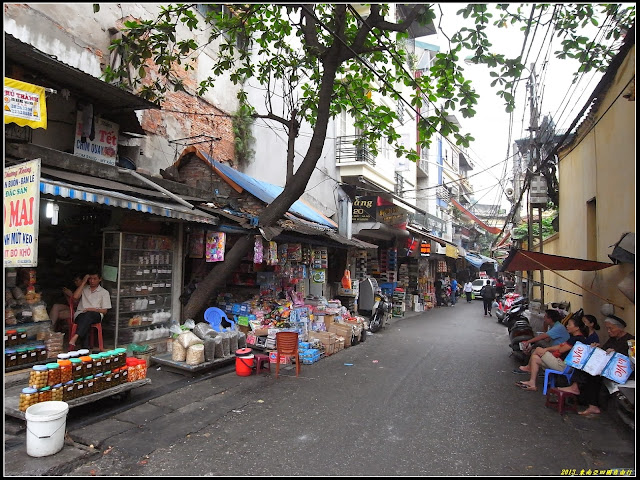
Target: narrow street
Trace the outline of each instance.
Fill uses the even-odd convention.
[[[274,475],[281,476],[448,476],[477,475],[510,476],[560,475],[565,470],[628,468],[635,467],[635,441],[633,432],[616,421],[613,411],[596,418],[582,418],[573,413],[562,415],[546,407],[539,378],[539,392],[526,392],[515,387],[514,360],[509,355],[506,329],[492,317],[483,317],[481,301],[459,304],[392,320],[392,325],[361,343],[312,365],[302,365],[300,377],[295,378],[295,370],[285,369],[276,381],[274,373],[241,378],[233,372],[189,385],[101,421],[75,429],[70,418],[68,431],[75,442],[92,442],[103,451],[67,475],[200,476]]]

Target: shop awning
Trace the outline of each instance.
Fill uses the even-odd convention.
[[[635,263],[635,233],[627,232],[622,235],[619,241],[609,247],[613,247],[612,253],[608,255],[610,259],[616,263]]]
[[[444,247],[448,244],[457,247],[459,246],[450,241],[446,240],[442,238],[414,227],[410,225],[406,225],[406,230],[424,237],[425,238],[432,240]]]
[[[451,198],[451,201],[455,207],[476,223],[482,228],[488,232],[494,234],[498,234],[503,230],[498,227],[491,227],[487,225],[481,220],[465,208],[458,202],[455,199]]]
[[[538,252],[512,249],[508,256],[503,263],[501,270],[510,272],[517,271],[552,270],[568,270],[591,271],[599,270],[613,266],[615,264],[596,261],[546,254]]]
[[[123,208],[150,214],[177,219],[214,225],[218,225],[218,218],[203,212],[194,211],[180,205],[154,201],[140,198],[118,192],[77,185],[41,177],[40,186],[40,194],[46,194],[114,207]]]
[[[467,252],[464,258],[473,266],[478,269],[482,269],[484,264],[490,264],[497,270],[498,266],[498,262],[494,259],[480,254],[471,252]]]

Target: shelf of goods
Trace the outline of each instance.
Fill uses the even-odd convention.
[[[393,305],[392,316],[404,316],[405,310],[405,292],[393,291]]]
[[[113,232],[103,232],[103,287],[110,291],[112,307],[102,321],[103,329],[112,333],[116,344],[140,343],[169,337],[168,325],[171,318],[173,274],[173,239],[167,236]]]

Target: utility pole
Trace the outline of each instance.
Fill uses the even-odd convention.
[[[535,68],[535,63],[531,63],[530,74],[528,83],[530,99],[530,123],[529,130],[530,134],[529,145],[529,158],[528,173],[532,178],[534,167],[537,163],[538,152],[536,139],[538,130],[538,117],[537,94]],[[533,210],[531,194],[531,188],[529,188],[528,203],[528,250],[532,252],[533,242]],[[528,298],[533,299],[533,271],[527,271],[527,294]]]

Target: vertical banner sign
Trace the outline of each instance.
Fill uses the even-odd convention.
[[[213,262],[224,261],[224,256],[226,240],[226,234],[223,232],[207,232],[206,236],[206,240],[205,259],[206,262]]]
[[[37,266],[39,212],[40,194],[39,187],[40,181],[41,159],[35,159],[4,169],[4,267],[33,267]]]
[[[47,129],[47,116],[45,94],[45,88],[5,77],[4,82],[4,123],[15,123],[20,126],[28,126],[33,129],[40,128]]]
[[[119,125],[96,116],[90,115],[86,116],[84,111],[78,111],[74,147],[74,155],[93,160],[105,164],[115,166],[116,162],[118,134],[119,130]]]

